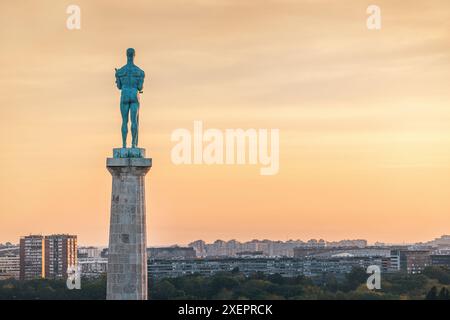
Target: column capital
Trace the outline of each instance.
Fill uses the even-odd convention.
[[[108,170],[113,176],[116,175],[124,174],[140,176],[146,175],[152,166],[152,158],[107,158],[106,162],[106,166]]]

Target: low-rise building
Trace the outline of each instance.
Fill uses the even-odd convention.
[[[354,256],[342,254],[343,255],[339,255],[331,257],[327,257],[309,258],[304,260],[303,267],[303,275],[311,277],[317,276],[325,274],[330,274],[341,275],[349,273],[354,268],[360,268],[367,269],[368,266],[376,265],[382,268],[383,256]]]
[[[108,259],[107,258],[95,257],[91,257],[89,258],[79,258],[78,261],[78,265],[81,269],[81,273],[82,277],[94,278],[100,276],[104,274],[106,274],[107,270]]]
[[[171,247],[167,247],[149,248],[147,250],[148,258],[154,260],[173,260],[196,259],[196,251],[191,247],[184,247],[175,246]]]
[[[430,255],[431,263],[432,266],[450,267],[450,254],[432,254],[434,255]]]
[[[0,256],[0,280],[10,279],[11,278],[15,279],[19,279],[20,273],[20,259],[19,255],[14,255],[6,256],[8,255],[4,256]]]
[[[101,256],[102,248],[93,246],[89,246],[87,247],[78,247],[78,258],[97,258]]]
[[[149,278],[177,277],[192,274],[198,274],[208,276],[220,272],[229,272],[234,270],[238,270],[246,275],[250,275],[254,273],[259,272],[266,274],[273,274],[277,273],[287,277],[292,277],[303,273],[302,267],[303,265],[301,261],[296,259],[288,258],[273,259],[267,258],[210,258],[206,259],[182,260],[149,260],[148,267]]]
[[[400,269],[405,272],[409,274],[420,274],[426,267],[431,265],[430,250],[400,250]]]
[[[381,269],[382,260],[382,256],[367,256],[363,257],[343,256],[337,256],[335,257],[328,257],[301,259],[291,258],[286,257],[280,258],[257,257],[249,258],[214,258],[183,260],[148,260],[148,267],[149,278],[177,277],[191,274],[210,275],[220,272],[237,270],[246,275],[250,275],[258,272],[269,275],[272,274],[279,274],[285,277],[295,277],[301,275],[313,277],[329,273],[344,275],[356,267],[366,268],[371,265],[378,265]]]

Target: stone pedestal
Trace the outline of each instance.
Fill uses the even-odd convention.
[[[146,217],[145,194],[145,176],[152,166],[152,159],[145,157],[145,149],[129,148],[114,149],[114,158],[107,158],[107,168],[112,176],[112,191],[108,258],[107,279],[107,300],[147,300],[147,264],[146,241]]]

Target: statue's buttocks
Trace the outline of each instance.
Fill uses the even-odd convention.
[[[135,65],[134,64],[134,60],[135,52],[133,48],[129,48],[127,51],[127,64],[121,68],[116,70],[115,76],[116,78],[116,84],[119,90],[121,90],[121,101],[120,106],[122,118],[122,136],[123,148],[126,148],[126,144],[128,129],[128,119],[131,118],[132,148],[136,148],[138,143],[139,117],[139,108],[140,104],[139,99],[139,94],[143,92],[143,84],[145,76],[145,72]]]

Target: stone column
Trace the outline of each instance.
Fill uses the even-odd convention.
[[[107,168],[112,176],[112,191],[108,258],[107,277],[107,300],[147,300],[147,263],[146,240],[146,216],[145,193],[145,176],[152,166],[152,159],[145,157],[145,149],[134,148],[130,149],[114,149],[114,158],[107,158]]]

